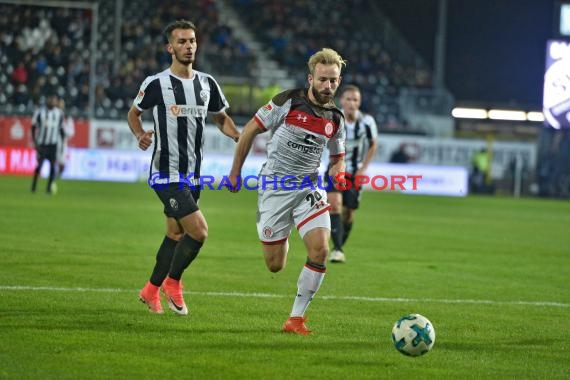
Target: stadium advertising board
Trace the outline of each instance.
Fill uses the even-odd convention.
[[[390,190],[413,194],[423,194],[457,196],[467,196],[467,182],[468,172],[466,168],[407,164],[392,164],[372,163],[366,174],[368,180],[362,187],[366,190]],[[151,151],[114,150],[106,149],[89,149],[69,148],[66,167],[62,179],[130,182],[145,181],[149,179]],[[36,160],[35,150],[28,148],[0,148],[0,174],[9,174],[30,175],[35,168]],[[227,154],[208,154],[201,171],[205,184],[219,184],[230,171],[233,157]],[[264,156],[254,155],[247,158],[242,171],[242,178],[250,177],[249,185],[253,188],[261,166],[265,160]],[[42,167],[42,176],[47,177],[49,173],[49,163]],[[406,181],[399,185],[394,186],[394,179],[407,177]],[[325,167],[323,162],[319,173],[324,173]]]
[[[447,139],[412,136],[384,135],[380,134],[378,141],[378,148],[374,162],[389,162],[391,155],[402,144],[406,145],[406,150],[412,159],[411,163],[436,166],[459,166],[470,167],[472,156],[482,148],[487,147],[487,142],[483,140],[446,138]],[[128,127],[126,121],[98,120],[93,120],[90,129],[89,147],[95,149],[119,149],[138,150],[137,142]],[[493,145],[493,154],[492,177],[498,179],[502,177],[516,157],[521,157],[527,167],[534,167],[536,163],[536,147],[533,143],[496,141]],[[204,130],[204,154],[210,154],[233,155],[235,144],[232,140],[221,134],[216,126],[208,124]],[[251,155],[265,155],[266,140],[269,134],[257,135],[252,147]],[[153,129],[153,124],[145,122],[143,127],[148,130]]]
[[[29,148],[33,147],[31,135],[31,117],[13,116],[0,116],[0,147]],[[89,143],[89,121],[82,119],[78,119],[74,121],[74,127],[72,133],[65,132],[69,134],[68,145],[72,147],[87,148]]]

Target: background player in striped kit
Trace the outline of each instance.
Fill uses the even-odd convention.
[[[219,86],[212,76],[193,69],[197,45],[195,24],[185,20],[179,20],[165,27],[166,47],[173,59],[170,68],[145,79],[128,114],[129,127],[137,139],[141,149],[145,150],[153,143],[153,135],[156,135],[150,172],[149,182],[164,205],[164,212],[166,216],[166,234],[157,254],[155,266],[149,280],[140,293],[140,299],[155,313],[163,313],[159,292],[160,286],[171,310],[180,315],[187,315],[188,311],[182,295],[181,277],[184,271],[196,257],[208,235],[208,227],[205,219],[197,204],[200,194],[199,182],[202,159],[203,133],[208,112],[221,132],[237,141],[240,135],[233,121],[225,111],[229,106]],[[141,117],[142,112],[152,108],[154,120],[154,131],[145,131],[142,126]]]
[[[311,333],[305,324],[305,314],[310,302],[324,279],[330,232],[329,206],[325,192],[318,183],[318,170],[325,145],[329,148],[332,165],[330,173],[333,177],[344,170],[344,123],[342,113],[335,105],[333,99],[341,80],[341,69],[345,62],[337,52],[331,49],[323,49],[309,58],[309,89],[298,89],[286,91],[277,95],[266,105],[259,109],[252,120],[248,122],[238,143],[229,179],[234,191],[238,191],[241,169],[256,135],[269,130],[271,134],[267,149],[267,160],[260,171],[260,177],[281,183],[286,177],[298,180],[312,178],[313,187],[266,186],[260,186],[258,193],[258,212],[257,223],[258,235],[262,243],[266,265],[271,272],[277,272],[284,268],[289,247],[288,240],[292,227],[296,226],[307,250],[307,260],[299,276],[297,293],[290,316],[283,326],[283,331],[304,335]]]
[[[360,111],[361,93],[358,87],[353,85],[348,85],[343,88],[340,101],[345,118],[346,134],[346,172],[353,176],[365,175],[368,165],[372,160],[377,148],[377,126],[375,121],[371,116]],[[333,247],[330,257],[331,262],[345,262],[346,258],[343,249],[352,228],[355,212],[359,205],[361,197],[361,189],[351,188],[343,191],[330,186],[327,194],[331,209],[330,213],[331,221],[331,235]]]
[[[52,194],[56,192],[56,186],[55,181],[57,174],[57,147],[65,137],[65,133],[63,127],[64,115],[60,108],[57,107],[58,97],[51,93],[47,98],[46,105],[38,108],[34,113],[32,120],[32,138],[37,154],[37,165],[33,177],[31,188],[32,193],[36,192],[37,183],[44,160],[48,160],[50,165],[49,177],[46,189],[47,194]]]

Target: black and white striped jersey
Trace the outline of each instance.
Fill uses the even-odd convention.
[[[362,165],[365,155],[371,142],[376,140],[378,135],[376,123],[372,116],[358,111],[357,117],[355,122],[349,122],[345,120],[346,134],[346,154],[345,158],[346,166],[346,171],[354,175]]]
[[[64,115],[61,109],[56,107],[50,108],[43,106],[35,111],[32,118],[32,133],[36,145],[57,145],[64,137],[64,132],[63,127]]]
[[[219,85],[211,75],[193,69],[193,78],[186,79],[175,76],[169,69],[144,79],[133,105],[141,111],[152,108],[154,121],[155,141],[150,171],[150,176],[156,178],[160,172],[160,177],[169,182],[182,182],[199,179],[203,155],[202,148],[203,144],[205,123],[208,112],[217,113],[224,111],[229,105]]]

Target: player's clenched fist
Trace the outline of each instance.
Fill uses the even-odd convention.
[[[153,131],[146,131],[137,137],[139,149],[146,150],[152,143],[152,137],[154,133]]]

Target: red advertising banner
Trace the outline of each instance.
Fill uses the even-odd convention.
[[[31,133],[31,117],[13,116],[0,116],[0,146],[5,147],[33,148]],[[82,119],[78,119],[70,123],[66,132],[69,135],[68,146],[82,148],[87,148],[89,144],[89,132],[90,124],[88,120]]]
[[[34,148],[18,148],[0,147],[0,174],[25,175],[29,175],[33,173],[37,165],[36,152]],[[49,167],[49,162],[45,164]]]

